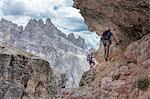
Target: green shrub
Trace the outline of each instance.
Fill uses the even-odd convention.
[[[119,79],[121,74],[120,73],[118,74],[113,74],[112,76],[112,80],[118,80]]]
[[[136,85],[138,89],[143,90],[147,90],[147,89],[149,85],[149,79],[147,78],[141,78],[143,79],[139,79],[136,81]]]

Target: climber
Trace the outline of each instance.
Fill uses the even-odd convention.
[[[87,57],[87,61],[89,62],[90,66],[91,69],[95,64],[95,62],[93,60],[94,57],[92,56],[95,54],[92,53],[90,54],[88,54]]]
[[[104,55],[105,61],[108,61],[108,58],[110,46],[112,41],[112,37],[113,37],[115,41],[117,46],[118,44],[118,43],[114,36],[113,35],[113,33],[109,30],[111,29],[106,29],[106,32],[105,30],[101,36],[101,41],[103,42],[104,48]]]

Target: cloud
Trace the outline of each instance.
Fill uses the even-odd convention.
[[[78,19],[74,17],[68,17],[70,18],[65,18],[61,20],[61,23],[66,24],[64,25],[61,24],[60,27],[64,29],[66,29],[70,31],[75,32],[86,31],[88,29],[86,25],[85,24],[82,19]],[[60,20],[57,24],[56,22],[56,26],[58,24],[59,25]]]
[[[23,16],[27,16],[33,18],[42,18],[47,17],[50,15],[48,14],[50,11],[49,12],[50,8],[49,10],[50,1],[52,0],[48,1],[50,0],[2,0],[1,2],[0,0],[1,4],[1,11],[3,14],[3,15],[7,16],[11,15],[12,16],[18,16],[22,15]]]
[[[80,32],[76,32],[74,33],[76,36],[80,36],[84,38],[87,45],[89,49],[92,48],[98,49],[99,48],[100,40],[99,42],[100,37],[97,35],[95,34],[97,33],[92,32],[92,33],[88,31],[84,31]]]
[[[12,0],[5,0],[3,3],[2,11],[4,15],[23,15],[25,11],[25,6],[22,1],[13,2]]]
[[[92,46],[97,47],[99,42],[98,39],[97,35],[88,31],[88,27],[85,25],[83,17],[81,15],[78,10],[72,7],[73,3],[73,0],[0,0],[0,17],[6,18],[6,19],[14,22],[20,25],[21,25],[25,26],[27,22],[30,18],[40,19],[44,19],[48,17],[51,18],[52,21],[55,26],[63,32],[67,34],[72,33],[73,33],[77,36],[81,36],[81,37],[85,38],[86,42],[90,47]]]

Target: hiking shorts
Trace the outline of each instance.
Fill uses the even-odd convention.
[[[103,41],[104,49],[104,57],[105,59],[108,58],[109,52],[111,41],[112,40],[101,40]]]
[[[109,45],[111,44],[111,40],[110,39],[106,40],[102,38],[101,39],[102,41],[104,46]]]

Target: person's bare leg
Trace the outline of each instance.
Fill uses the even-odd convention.
[[[90,68],[92,64],[90,61]]]
[[[104,49],[104,57],[106,61],[107,55],[106,57],[107,50],[106,45],[107,47],[106,41],[103,41]]]
[[[110,41],[107,41],[106,44],[106,55],[105,60],[108,61],[109,51],[110,45]]]
[[[96,63],[92,62],[90,68],[92,68],[95,64]]]
[[[107,49],[107,43],[105,46],[105,50],[104,48],[105,51],[104,56],[106,62],[107,60],[107,52],[108,54]]]
[[[92,66],[95,66],[95,62],[93,62],[94,65]]]

